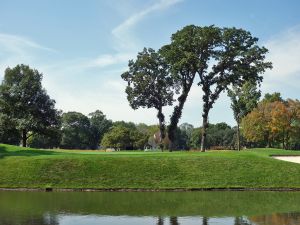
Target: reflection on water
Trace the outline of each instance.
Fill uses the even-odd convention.
[[[7,192],[0,192],[0,225],[97,225],[101,224],[122,225],[225,225],[300,225],[300,192],[191,192],[169,193],[165,192],[161,193],[112,193],[108,192],[92,193],[53,193]]]

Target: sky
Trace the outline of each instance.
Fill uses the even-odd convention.
[[[254,0],[250,1],[234,0],[130,0],[25,0],[0,0],[0,79],[2,79],[6,68],[15,66],[22,63],[36,69],[43,74],[43,84],[51,98],[56,99],[56,107],[66,112],[71,111],[77,111],[86,115],[98,109],[102,111],[109,119],[129,121],[140,123],[153,124],[157,123],[156,111],[152,109],[131,109],[126,98],[125,90],[126,84],[119,76],[128,69],[128,60],[134,59],[139,51],[146,47],[157,49],[170,42],[171,35],[185,26],[192,24],[200,26],[216,25],[222,27],[234,27],[246,29],[254,36],[259,38],[259,44],[269,49],[267,60],[273,62],[273,69],[263,74],[264,80],[261,87],[262,93],[280,92],[284,98],[299,98],[300,76],[300,0]],[[180,123],[187,122],[197,126],[201,126],[202,98],[201,88],[195,83],[188,97]],[[226,93],[222,93],[209,115],[210,123],[225,122],[231,125],[235,124],[229,100]],[[165,107],[164,111],[167,122],[172,111],[172,107]]]

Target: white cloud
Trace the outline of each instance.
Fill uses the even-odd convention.
[[[299,61],[300,57],[300,28],[299,26],[287,30],[273,37],[264,44],[269,49],[269,53],[266,60],[267,60],[273,63],[273,68],[271,71],[267,71],[264,77],[263,87],[265,92],[270,91],[276,91],[273,89],[280,88],[278,89],[298,88],[300,84],[300,78],[299,80],[300,72],[300,65]]]

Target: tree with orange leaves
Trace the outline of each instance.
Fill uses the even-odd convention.
[[[300,104],[299,100],[288,99],[287,101],[276,101],[272,102],[266,101],[261,101],[256,108],[243,119],[242,124],[242,128],[243,134],[248,141],[255,142],[262,142],[267,143],[267,147],[273,147],[274,143],[281,144],[283,149],[288,149],[300,143]]]

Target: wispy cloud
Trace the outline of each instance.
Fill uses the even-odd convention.
[[[19,53],[21,49],[30,48],[38,49],[39,50],[43,50],[51,52],[57,52],[56,50],[43,46],[27,38],[20,36],[2,33],[0,33],[0,45],[6,49],[7,50],[12,52]]]
[[[133,34],[132,28],[140,22],[146,17],[155,12],[158,11],[164,10],[178,3],[184,1],[182,0],[160,0],[146,8],[142,9],[138,12],[133,14],[112,30],[112,33],[118,45],[118,48],[121,48],[122,50],[135,48],[138,42],[138,40]]]
[[[0,70],[2,74],[5,69],[9,66],[14,66],[21,63],[28,64],[32,66],[37,65],[40,57],[38,57],[41,53],[41,52],[45,53],[46,52],[52,54],[57,52],[56,50],[49,48],[39,44],[31,39],[20,36],[9,34],[4,33],[0,33]]]

